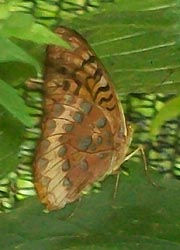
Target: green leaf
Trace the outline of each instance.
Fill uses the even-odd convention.
[[[3,36],[10,37],[15,37],[20,39],[27,40],[41,44],[54,44],[68,48],[70,48],[70,47],[67,42],[66,42],[54,33],[44,26],[40,24],[36,23],[36,22],[32,15],[25,13],[15,12],[11,14],[11,16],[6,19],[1,26],[0,30],[0,34]]]
[[[83,196],[80,201],[68,206],[64,209],[48,213],[42,212],[42,207],[37,199],[31,198],[19,203],[18,207],[8,214],[0,214],[0,241],[4,250],[18,249],[22,250],[39,249],[47,250],[72,249],[99,249],[104,250],[109,249],[136,250],[143,249],[154,250],[167,249],[178,250],[180,246],[179,229],[180,225],[179,220],[179,209],[180,205],[179,194],[179,182],[156,175],[156,179],[162,188],[157,189],[147,182],[147,180],[140,170],[140,166],[136,165],[131,162],[131,176],[122,176],[116,199],[113,201],[113,195],[116,178],[111,176],[105,180],[99,193]]]
[[[180,98],[179,96],[172,99],[166,103],[165,104],[161,109],[154,119],[153,120],[151,125],[150,132],[151,137],[155,139],[155,134],[156,136],[159,132],[160,128],[165,122],[174,118],[180,115]]]
[[[21,62],[29,64],[33,66],[37,69],[37,70],[39,73],[41,68],[38,62],[21,48],[7,38],[3,37],[0,37],[0,52],[1,50],[0,59],[0,63],[5,62],[13,62],[13,61],[17,62]]]
[[[18,164],[19,158],[18,160],[19,147],[22,142],[24,130],[24,126],[7,111],[0,106],[0,178],[7,176],[11,172],[15,170]]]
[[[120,5],[121,10],[126,11],[144,11],[160,9],[164,9],[173,7],[178,5],[179,2],[177,0],[173,1],[167,0],[152,0],[140,1],[130,0],[129,4],[128,5],[126,0],[115,0],[115,3],[119,5]],[[110,3],[109,6],[111,5]]]
[[[16,90],[8,85],[7,83],[0,79],[0,104],[5,108],[15,117],[25,125],[29,127],[33,125],[32,118],[28,113],[29,111],[28,107],[25,105],[24,101],[18,94]]]
[[[124,1],[116,1],[116,4],[104,4],[101,11],[98,10],[96,14],[92,13],[86,14],[74,20],[73,22],[73,28],[77,29],[89,42],[109,72],[119,94],[126,93],[152,92],[155,93],[159,92],[166,93],[178,93],[180,90],[180,38],[179,30],[180,24],[180,5],[179,0],[167,0],[145,1],[141,4],[135,0],[131,0],[129,4]]]

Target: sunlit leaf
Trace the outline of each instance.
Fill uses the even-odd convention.
[[[152,122],[151,126],[150,133],[152,137],[156,137],[154,136],[157,135],[159,131],[161,126],[167,121],[172,119],[180,115],[180,98],[179,96],[177,97],[172,99],[166,103],[165,104],[161,109]]]
[[[22,13],[17,12],[13,13],[12,13],[10,17],[4,21],[0,28],[0,34],[7,37],[15,37],[20,39],[27,40],[41,44],[54,44],[69,48],[69,45],[62,39],[61,39],[55,34],[43,25],[36,23],[36,22],[32,15],[26,13]]]
[[[40,68],[41,68],[38,62],[31,56],[21,48],[7,38],[3,37],[0,37],[0,52],[1,50],[0,59],[0,63],[7,62],[21,62],[25,63],[30,64],[36,68],[38,72],[39,70],[40,72]]]
[[[5,108],[15,117],[25,125],[29,126],[33,125],[32,119],[29,115],[29,110],[27,106],[25,105],[24,100],[20,97],[15,89],[10,86],[5,82],[0,79],[0,104]]]

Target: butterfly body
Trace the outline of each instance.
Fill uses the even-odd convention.
[[[48,46],[45,67],[44,82],[43,86],[44,92],[44,116],[42,122],[42,135],[38,144],[34,162],[35,186],[42,203],[45,203],[49,210],[53,210],[64,207],[66,204],[78,199],[84,189],[96,181],[102,180],[108,174],[112,174],[117,170],[124,160],[131,140],[131,129],[126,124],[122,107],[119,103],[113,86],[109,77],[103,66],[85,40],[77,33],[69,29],[62,27],[58,27],[55,32],[58,34],[72,46],[72,50],[68,50],[64,48],[53,45]]]

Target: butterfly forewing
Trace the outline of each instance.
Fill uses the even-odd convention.
[[[84,189],[95,181],[101,180],[107,174],[114,173],[123,161],[127,151],[131,136],[126,126],[123,110],[118,101],[111,81],[107,73],[93,51],[84,39],[77,33],[69,29],[62,27],[58,27],[55,32],[70,44],[72,48],[68,50],[57,46],[52,45],[48,46],[46,55],[44,81],[44,116],[42,122],[42,135],[37,147],[34,163],[35,179],[35,185],[41,201],[46,204],[47,208],[51,210],[64,207],[66,204],[75,200],[79,197]]]

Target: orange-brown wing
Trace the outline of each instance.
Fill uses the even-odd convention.
[[[122,108],[118,106],[118,102],[111,82],[101,63],[97,59],[94,53],[85,40],[78,34],[71,30],[61,27],[55,31],[65,40],[71,44],[73,50],[67,50],[63,48],[55,46],[48,46],[47,53],[44,82],[44,115],[42,123],[42,137],[37,147],[37,151],[34,162],[35,180],[35,185],[41,201],[46,204],[47,208],[51,210],[64,207],[66,204],[75,200],[80,196],[82,190],[95,181],[102,179],[106,173],[111,173],[116,169],[115,165],[122,162],[126,153],[129,140]]]
[[[111,165],[113,150],[113,137],[109,123],[100,109],[92,103],[88,102],[84,99],[79,97],[69,95],[71,102],[67,101],[66,99],[68,95],[61,96],[61,102],[55,102],[48,105],[49,113],[45,115],[43,125],[43,131],[42,138],[38,146],[36,158],[34,163],[35,171],[35,184],[41,200],[46,204],[49,210],[60,208],[65,206],[66,203],[71,202],[77,199],[84,188],[88,185],[102,177],[108,170]]]

